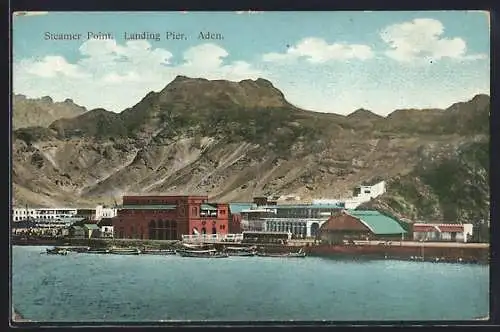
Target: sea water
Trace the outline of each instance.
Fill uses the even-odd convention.
[[[43,322],[144,322],[164,320],[217,321],[259,321],[318,320],[339,321],[468,320],[489,315],[489,267],[485,265],[474,265],[383,260],[358,261],[311,257],[299,258],[235,257],[219,259],[185,258],[174,255],[164,256],[145,255],[131,256],[70,253],[66,256],[40,254],[46,248],[37,246],[14,246],[12,250],[12,300],[14,308],[26,319]]]

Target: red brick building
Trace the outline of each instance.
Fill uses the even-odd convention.
[[[123,206],[118,209],[117,216],[113,218],[115,237],[120,238],[152,239],[161,240],[180,240],[182,235],[193,234],[228,234],[229,212],[228,204],[208,202],[208,196],[123,196]]]
[[[231,212],[231,219],[229,222],[229,233],[232,234],[242,233],[241,226],[241,214],[232,214]]]

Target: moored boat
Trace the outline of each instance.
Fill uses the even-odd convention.
[[[180,256],[184,257],[203,258],[225,258],[230,256],[226,253],[220,252],[214,249],[210,250],[178,250],[177,252]]]
[[[141,254],[141,251],[139,249],[135,248],[112,248],[108,251],[112,254],[127,255],[137,255]]]
[[[146,249],[142,251],[143,254],[156,255],[174,255],[176,254],[176,250],[168,249]]]
[[[101,248],[92,248],[88,250],[87,249],[86,253],[93,254],[109,254],[110,252],[110,250]]]
[[[306,257],[306,254],[301,248],[298,252],[294,253],[269,253],[261,252],[257,253],[257,256],[264,257],[271,257],[290,258],[302,258]]]
[[[62,246],[60,247],[56,247],[59,249],[63,249],[68,251],[69,252],[75,252],[79,253],[86,252],[91,249],[89,248],[91,247],[79,246]]]
[[[255,248],[251,247],[227,247],[226,246],[225,251],[229,256],[247,256],[245,257],[251,256],[255,256],[256,253]]]
[[[56,248],[49,249],[48,247],[46,250],[46,254],[55,255],[67,255],[68,253],[69,252],[65,249],[54,247]]]

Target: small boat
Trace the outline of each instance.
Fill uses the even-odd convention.
[[[257,256],[264,257],[272,257],[291,258],[302,258],[306,257],[306,254],[302,249],[295,253],[268,253],[260,252],[262,253],[257,253]]]
[[[180,256],[184,257],[203,258],[226,258],[230,256],[226,253],[220,252],[214,249],[210,250],[178,250],[177,252]]]
[[[225,252],[230,256],[243,256],[247,257],[251,256],[255,256],[256,252],[254,248],[252,247],[227,247],[226,249],[225,247]]]
[[[146,249],[142,251],[143,254],[156,255],[174,255],[176,254],[176,250],[168,249]]]
[[[55,255],[67,255],[68,253],[69,252],[65,249],[57,248],[58,247],[50,249],[47,248],[46,250],[46,254]]]
[[[112,254],[127,255],[137,255],[141,254],[141,251],[139,249],[135,248],[113,248],[108,251]]]
[[[62,247],[58,247],[56,248],[62,249],[73,252],[75,252],[79,253],[86,252],[91,249],[89,248],[91,247],[86,247],[74,246],[76,247],[68,246],[64,246]]]
[[[111,250],[99,248],[92,248],[88,250],[87,249],[86,253],[93,254],[109,254]]]

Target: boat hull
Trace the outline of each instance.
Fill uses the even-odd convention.
[[[69,253],[65,250],[51,250],[47,249],[46,254],[49,255],[62,255],[64,256],[68,254]]]
[[[141,252],[144,254],[151,255],[175,255],[176,253],[176,251],[172,250],[168,250],[166,251],[145,251]]]
[[[256,256],[255,255],[255,253],[251,252],[228,252],[226,253],[230,256],[248,257]]]
[[[230,256],[226,253],[214,252],[197,252],[181,251],[176,252],[181,256],[183,257],[198,258],[226,258]]]
[[[107,250],[90,250],[84,253],[93,254],[107,254],[111,253]]]
[[[110,250],[110,254],[121,255],[139,255],[141,252],[138,250]]]
[[[258,253],[257,256],[264,257],[286,258],[305,258],[307,254],[303,253],[297,253],[279,254],[260,253]]]

